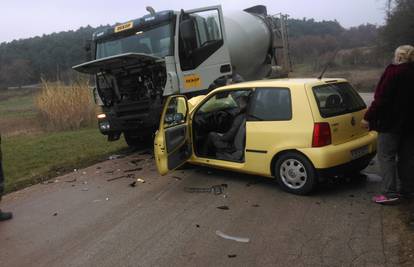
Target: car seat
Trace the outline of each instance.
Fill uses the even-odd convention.
[[[231,153],[227,152],[217,152],[216,155],[217,159],[223,160],[236,161],[242,161],[244,157],[245,142],[246,132],[246,120],[244,119],[241,124],[236,134],[232,145],[235,151]]]

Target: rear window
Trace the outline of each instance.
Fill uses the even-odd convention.
[[[363,100],[360,96],[352,87],[349,83],[333,83],[331,84],[326,84],[314,87],[313,86],[313,91],[321,116],[325,118],[341,115],[361,110],[367,107]]]

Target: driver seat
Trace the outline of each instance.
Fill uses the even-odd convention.
[[[217,152],[216,154],[216,158],[220,160],[224,160],[240,162],[243,161],[244,157],[245,142],[246,132],[246,120],[244,119],[241,124],[236,134],[232,145],[234,150],[235,151],[231,153],[227,152]]]

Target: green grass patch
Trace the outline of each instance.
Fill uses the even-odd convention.
[[[36,114],[36,113],[34,105],[34,95],[26,95],[22,96],[16,96],[8,98],[4,100],[0,100],[0,116],[5,117],[29,117],[33,116],[33,118]]]
[[[58,175],[84,167],[106,159],[108,155],[119,152],[127,147],[123,140],[115,142],[108,142],[105,136],[101,135],[97,129],[84,129],[79,131],[54,133],[30,136],[26,136],[4,137],[2,140],[3,164],[6,177],[6,192],[10,192],[31,184],[41,181],[49,179]]]

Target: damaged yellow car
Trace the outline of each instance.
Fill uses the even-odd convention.
[[[377,134],[364,128],[360,124],[366,110],[366,105],[359,95],[345,79],[277,79],[236,84],[215,89],[205,96],[200,96],[187,100],[185,96],[178,95],[169,97],[165,104],[160,123],[154,142],[154,151],[156,163],[159,173],[164,175],[187,162],[194,164],[275,178],[284,190],[297,194],[308,194],[323,180],[328,177],[354,174],[366,168],[376,153],[376,144]]]

